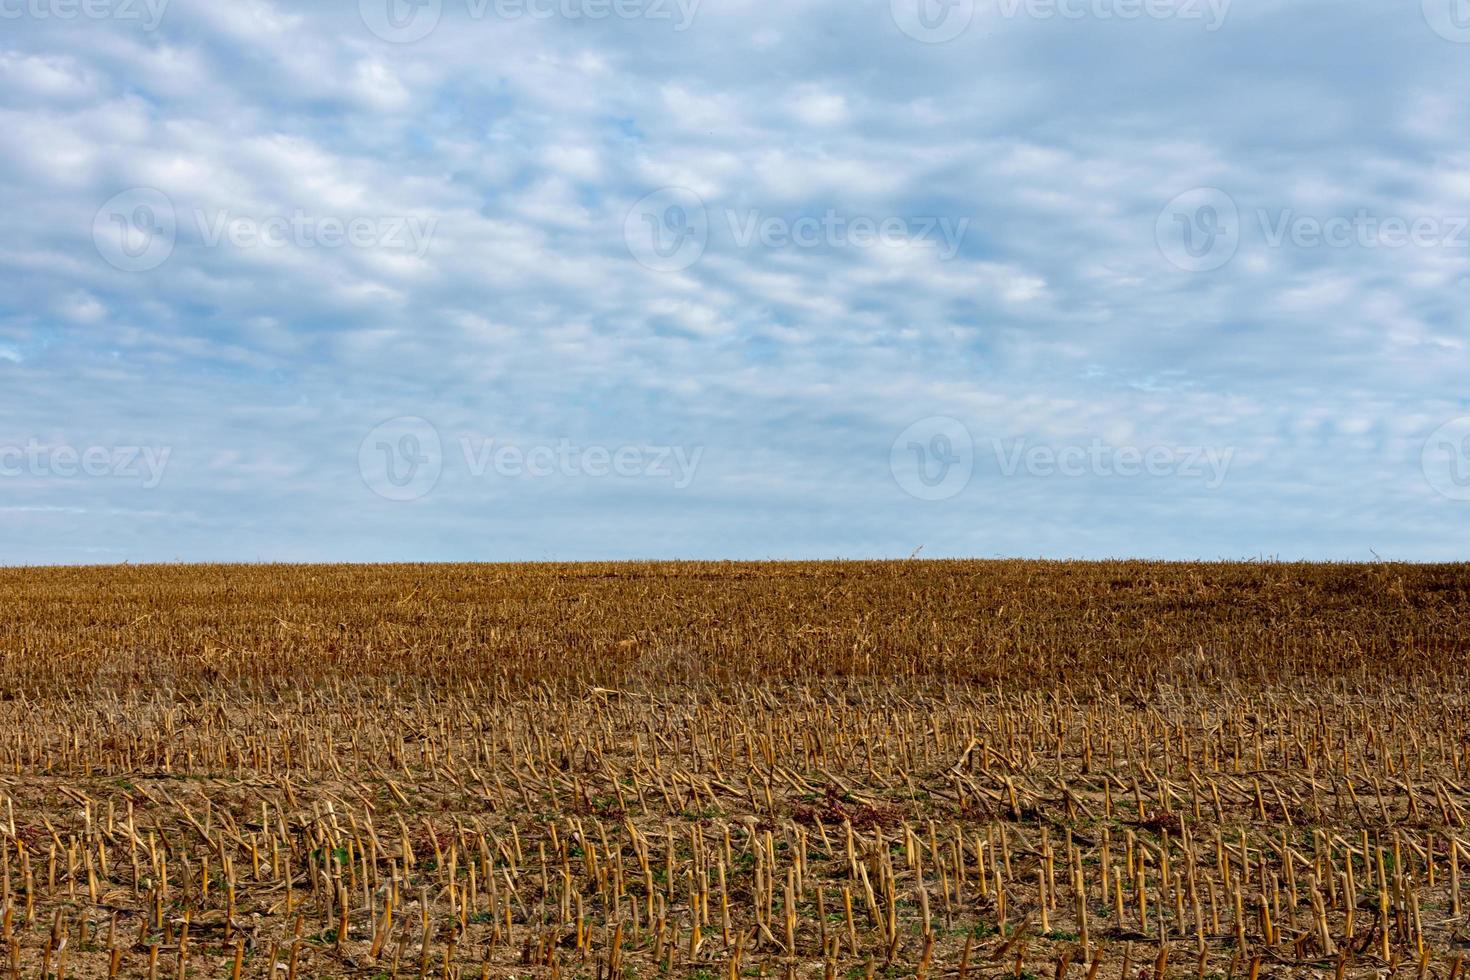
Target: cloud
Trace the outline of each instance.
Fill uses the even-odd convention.
[[[1470,282],[1470,146],[1455,89],[1470,62],[1413,9],[1286,0],[1224,7],[1218,30],[1184,17],[1103,18],[1104,1],[1067,4],[1081,16],[1036,17],[1029,4],[981,4],[975,20],[944,44],[913,38],[883,3],[635,5],[636,17],[504,16],[495,5],[447,3],[431,32],[408,44],[374,35],[354,4],[172,1],[154,29],[130,20],[9,19],[0,51],[0,452],[28,444],[169,448],[169,471],[155,489],[114,477],[0,476],[5,561],[78,561],[104,542],[116,558],[307,558],[780,557],[945,554],[1352,557],[1450,558],[1470,519],[1431,432],[1469,412],[1464,294]],[[644,475],[477,476],[458,448],[464,438],[537,446],[701,448],[700,466],[686,487]],[[1216,488],[1182,475],[1006,473],[995,445],[1232,451],[1230,472]],[[913,493],[899,434],[941,416],[962,423],[974,472],[960,493],[935,501]],[[390,443],[403,467],[431,457],[442,472],[432,491],[412,501],[386,499],[364,475],[364,442],[380,423],[405,416],[428,421],[440,445]],[[1311,234],[1342,226],[1346,245]]]

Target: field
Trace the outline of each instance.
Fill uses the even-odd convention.
[[[467,566],[192,566],[0,570],[0,977],[320,977],[1018,977],[1030,980],[1388,976],[1460,980],[1470,954],[1470,566],[980,562]]]

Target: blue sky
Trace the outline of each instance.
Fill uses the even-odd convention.
[[[1462,559],[1470,523],[1470,101],[1470,1],[1356,0],[513,0],[0,0],[0,564],[209,560],[372,560],[994,556]]]

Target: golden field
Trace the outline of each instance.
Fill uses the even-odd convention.
[[[1460,980],[1470,954],[1470,566],[984,562],[927,562],[344,566],[174,566],[0,570],[0,976],[315,977],[998,977],[1145,980],[1164,977],[1391,976]]]

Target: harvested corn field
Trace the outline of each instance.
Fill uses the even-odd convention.
[[[1460,980],[1470,956],[1470,569],[1458,566],[980,562],[454,566],[189,566],[0,570],[0,977],[998,977],[1139,980],[1164,977],[1391,976]]]

